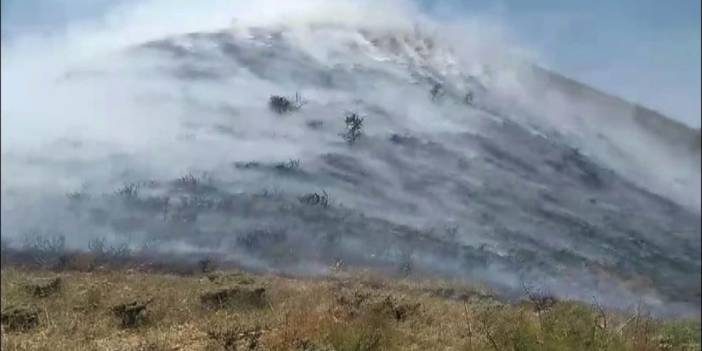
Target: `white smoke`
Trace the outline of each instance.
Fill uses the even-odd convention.
[[[484,103],[519,122],[536,124],[541,130],[558,130],[574,145],[633,180],[689,206],[700,208],[698,191],[671,190],[673,179],[680,179],[699,190],[699,172],[686,163],[690,158],[636,127],[628,110],[599,104],[597,100],[580,100],[531,76],[528,62],[539,62],[539,53],[515,40],[503,24],[478,15],[447,23],[424,14],[410,1],[299,0],[223,1],[150,0],[117,4],[102,17],[70,24],[66,31],[52,34],[27,34],[2,45],[2,236],[15,237],[39,218],[45,226],[70,229],[70,242],[83,246],[91,236],[100,235],[67,220],[60,211],[52,211],[69,191],[108,192],[127,182],[174,179],[190,171],[205,171],[227,181],[228,191],[247,192],[278,185],[296,194],[310,190],[298,182],[238,174],[232,170],[232,163],[253,161],[272,163],[299,158],[312,174],[325,169],[315,159],[322,154],[348,154],[337,133],[344,128],[342,117],[345,110],[358,110],[366,116],[365,133],[371,138],[396,134],[447,139],[444,148],[472,160],[481,156],[448,139],[454,134],[480,134],[481,121],[494,116],[456,104],[434,104],[428,96],[429,83],[421,78],[443,78],[450,93],[460,96],[473,88],[464,83],[466,77],[476,78],[490,93]],[[406,191],[396,178],[413,176],[411,170],[401,175],[386,162],[384,149],[373,149],[361,166],[378,190],[372,195],[346,185],[334,189],[335,200],[351,208],[361,208],[395,222],[420,227],[435,219],[460,219],[467,213],[463,204],[445,203]],[[267,36],[282,35],[286,43],[313,60],[315,71],[352,71],[338,87],[323,88],[293,74],[307,62],[284,62],[264,68],[268,74],[278,74],[275,80],[262,78],[254,63],[243,68],[206,43],[191,38],[190,33],[223,33],[230,40],[266,45]],[[215,73],[216,80],[187,80],[170,74],[184,68],[162,55],[134,50],[140,45],[167,38],[180,49],[206,58],[198,62],[198,74]],[[281,119],[266,109],[270,94],[293,95],[297,92],[309,101],[302,116]],[[477,246],[485,243],[500,252],[503,244],[497,239],[468,233],[458,241]],[[515,286],[515,274],[492,268],[477,275]],[[392,155],[395,162],[431,167],[434,159]],[[423,215],[417,216],[368,195],[386,196]],[[616,155],[596,140],[599,132],[613,142],[621,155]],[[323,121],[327,130],[311,134],[305,121]],[[424,258],[434,266],[459,271],[454,263]],[[435,187],[433,196],[453,197],[454,189]],[[468,185],[479,187],[486,181],[455,173],[454,178],[466,177]],[[193,246],[174,243],[168,247],[195,252]],[[383,78],[364,75],[364,68]],[[506,222],[523,220],[516,214]],[[425,77],[409,74],[414,69]],[[550,245],[569,245],[556,240]]]

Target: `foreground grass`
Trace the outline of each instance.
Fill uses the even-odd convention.
[[[503,304],[476,290],[445,282],[415,282],[384,279],[369,273],[340,274],[337,278],[319,279],[297,279],[274,276],[251,275],[233,271],[181,276],[124,270],[97,272],[54,272],[6,267],[2,270],[2,307],[33,306],[38,313],[39,324],[28,330],[12,330],[3,324],[1,350],[298,350],[302,351],[445,350],[644,350],[700,350],[699,321],[659,321],[640,314],[629,315],[609,313],[582,303],[562,301],[536,312],[533,303]],[[201,300],[202,294],[224,288],[265,289],[263,297],[208,307]],[[110,312],[112,307],[121,303],[151,300],[139,325],[126,327]],[[36,277],[61,277],[61,285],[57,292],[45,297],[38,297],[25,287]]]

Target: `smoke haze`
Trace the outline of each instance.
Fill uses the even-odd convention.
[[[504,26],[477,16],[441,22],[407,1],[203,1],[121,2],[100,19],[75,22],[59,33],[17,36],[2,45],[2,239],[18,246],[29,235],[65,235],[69,246],[85,248],[91,239],[102,238],[162,252],[220,256],[252,268],[324,274],[329,264],[340,257],[351,264],[392,270],[409,265],[419,272],[487,283],[499,289],[514,292],[525,279],[569,297],[587,299],[594,293],[615,307],[641,298],[660,313],[690,312],[700,290],[700,162],[699,133],[646,109],[606,95],[531,65],[540,60],[538,52],[516,41]],[[354,110],[364,118],[362,139],[351,147],[338,135],[346,130],[344,115]],[[293,97],[298,92],[305,102],[299,111],[281,116],[268,109],[270,95]]]

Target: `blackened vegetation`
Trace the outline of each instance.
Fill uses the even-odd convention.
[[[546,161],[546,163],[559,173],[570,173],[576,175],[586,186],[597,189],[604,188],[605,184],[601,176],[601,168],[586,157],[577,149],[573,148],[568,150],[563,153],[560,160],[554,161]]]
[[[517,171],[521,174],[530,175],[537,173],[538,171],[536,167],[500,147],[494,140],[481,136],[475,136],[481,148],[485,151],[487,155],[485,159],[488,163],[492,163],[501,168]]]
[[[326,165],[324,173],[330,175],[336,179],[354,185],[360,185],[369,180],[373,175],[370,171],[366,169],[363,163],[357,158],[347,155],[336,153],[329,153],[321,156],[321,159]]]
[[[313,130],[320,130],[324,126],[324,122],[320,120],[310,120],[305,123],[307,127]]]
[[[45,267],[55,267],[60,261],[62,256],[66,251],[64,235],[44,235],[32,233],[25,236],[23,248],[31,257],[34,262],[32,263]]]
[[[216,270],[217,266],[215,262],[212,258],[208,257],[207,257],[198,261],[198,265],[200,272],[205,273],[210,273]]]
[[[214,190],[214,188],[211,184],[212,181],[206,173],[200,177],[196,177],[191,172],[185,175],[180,177],[173,182],[173,186],[175,190],[187,193],[201,193],[210,192]]]
[[[199,181],[196,177],[189,173],[189,174],[183,176],[175,180],[174,184],[177,189],[189,191],[196,189],[197,189],[199,182]]]
[[[469,91],[464,97],[464,103],[467,105],[473,105],[474,101],[474,97],[473,93]]]
[[[362,130],[364,119],[354,112],[348,112],[345,117],[346,131],[341,134],[342,138],[351,146],[355,144],[362,135]]]
[[[328,207],[329,203],[329,197],[327,193],[323,190],[321,195],[318,193],[312,193],[301,196],[297,199],[302,203],[307,205],[316,206],[320,206],[324,208]]]
[[[170,219],[175,222],[188,223],[193,223],[197,221],[198,217],[201,212],[216,208],[217,204],[214,199],[200,195],[195,196],[181,196],[173,207]]]
[[[364,314],[371,314],[378,318],[394,320],[396,322],[403,322],[416,315],[420,312],[421,304],[416,302],[398,298],[392,295],[382,295],[366,292],[359,290],[349,291],[342,289],[343,290],[333,292],[333,305],[330,311],[334,317],[343,320],[351,319]]]
[[[89,199],[89,195],[88,194],[81,192],[78,191],[74,192],[67,193],[66,196],[72,204],[78,203],[85,200]]]
[[[249,250],[259,250],[287,241],[287,233],[281,229],[257,229],[249,232],[238,238],[237,239],[237,243]]]
[[[271,96],[269,103],[270,108],[275,112],[281,114],[292,111],[293,109],[293,105],[291,101],[284,97],[280,96]]]
[[[236,162],[234,163],[234,167],[238,169],[256,169],[262,167],[261,163],[256,161],[248,161],[246,162]]]
[[[90,252],[94,255],[96,264],[114,264],[123,263],[129,260],[132,255],[132,252],[128,244],[124,243],[114,246],[109,246],[104,238],[96,238],[89,241],[88,246]]]
[[[301,164],[300,160],[294,159],[292,159],[286,162],[281,162],[275,165],[274,168],[279,171],[285,172],[298,170],[300,168],[300,164]]]
[[[430,93],[432,101],[436,101],[442,97],[445,93],[443,86],[439,83],[435,83],[430,91]]]
[[[400,145],[404,145],[413,146],[420,145],[421,141],[417,138],[409,135],[404,135],[393,133],[390,137],[390,142],[394,144]]]
[[[301,172],[301,161],[298,159],[291,159],[287,161],[276,162],[272,163],[264,163],[256,161],[240,162],[235,162],[233,166],[237,169],[251,171],[274,171],[280,174],[291,174],[296,172],[299,173]]]
[[[139,194],[140,187],[139,185],[134,183],[129,183],[131,184],[126,184],[121,188],[117,189],[115,193],[117,196],[126,200],[133,200],[138,198]]]
[[[296,111],[302,108],[305,103],[302,99],[300,95],[296,93],[294,102],[285,97],[275,95],[270,97],[269,102],[269,107],[275,112],[282,115],[287,113]]]
[[[558,303],[559,299],[553,294],[545,291],[537,290],[533,290],[529,288],[523,283],[523,289],[526,296],[528,300],[532,305],[536,313],[540,314],[550,309]]]

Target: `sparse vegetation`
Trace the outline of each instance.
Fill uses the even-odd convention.
[[[537,316],[533,302],[509,304],[480,293],[470,293],[471,288],[441,281],[415,281],[386,279],[369,272],[344,272],[328,279],[300,279],[226,271],[209,272],[206,279],[200,274],[175,276],[156,272],[150,273],[132,269],[111,269],[90,273],[67,271],[62,273],[61,293],[47,298],[37,297],[23,287],[25,282],[45,276],[47,272],[2,266],[2,350],[88,350],[92,349],[123,350],[347,350],[540,350],[627,351],[700,350],[699,321],[658,320],[639,311],[628,314],[609,312],[599,307],[578,302],[557,300]]]
[[[356,112],[350,112],[346,114],[345,119],[346,130],[344,133],[340,134],[345,141],[351,146],[355,144],[362,135],[362,130],[364,118],[360,117]]]

